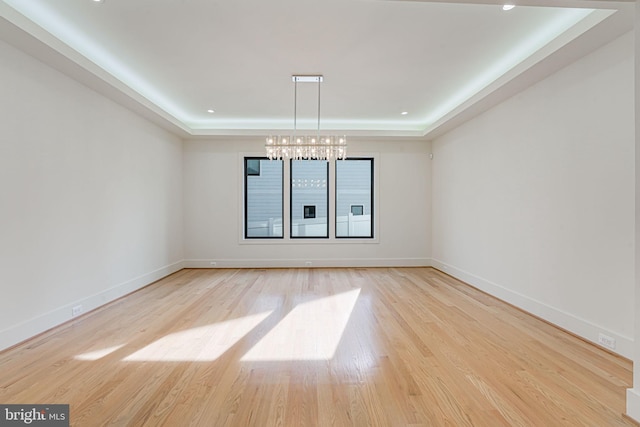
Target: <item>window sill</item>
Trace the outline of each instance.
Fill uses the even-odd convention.
[[[331,245],[354,244],[379,244],[378,238],[366,238],[350,237],[348,238],[269,238],[249,239],[241,238],[238,244],[245,245]]]

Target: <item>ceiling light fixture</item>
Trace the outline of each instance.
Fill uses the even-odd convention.
[[[292,80],[294,83],[294,127],[292,136],[271,136],[267,137],[265,146],[267,157],[270,159],[285,160],[290,159],[299,160],[303,159],[314,160],[324,160],[345,159],[347,151],[346,136],[320,136],[320,106],[322,75],[293,75]],[[298,83],[317,83],[318,87],[318,103],[317,134],[314,136],[302,135],[296,135],[297,129],[297,87]]]
[[[513,9],[514,7],[515,9],[515,5],[511,4],[506,4],[501,8],[505,11],[508,11]]]
[[[208,109],[207,112],[210,113],[214,113],[216,112],[212,109]]]
[[[409,113],[407,111],[403,111],[402,113],[401,111],[401,115],[406,115]]]

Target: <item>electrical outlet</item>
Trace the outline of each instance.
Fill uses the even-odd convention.
[[[615,349],[616,346],[616,342],[615,338],[609,336],[602,333],[599,333],[598,338],[598,343],[605,347],[606,347],[610,349]]]
[[[214,267],[218,264],[214,261],[213,261],[209,263],[211,264],[210,265],[213,267]]]
[[[306,261],[305,264],[307,267],[312,266],[312,262],[310,261]]]
[[[83,313],[83,309],[82,305],[77,305],[72,308],[72,317],[80,316],[79,315]]]

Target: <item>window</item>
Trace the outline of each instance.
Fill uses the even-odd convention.
[[[304,219],[310,219],[315,218],[316,214],[316,207],[313,205],[305,205],[304,208]]]
[[[246,162],[246,172],[247,176],[260,176],[260,165],[261,159],[247,159]]]
[[[336,162],[336,238],[350,237],[373,238],[373,159],[367,158],[365,159],[347,159]]]
[[[265,158],[245,158],[244,167],[244,186],[245,190],[244,199],[244,212],[245,216],[244,227],[244,238],[283,238],[283,161],[269,160]]]
[[[364,206],[362,205],[351,205],[351,207],[350,211],[352,215],[357,216],[364,215]]]
[[[328,238],[328,183],[328,162],[316,160],[291,160],[291,183],[290,187],[291,207],[291,237],[313,237]]]

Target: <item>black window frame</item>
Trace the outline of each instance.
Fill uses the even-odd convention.
[[[375,206],[374,175],[375,161],[374,157],[347,157],[346,159],[336,160],[336,164],[334,178],[334,229],[335,239],[375,239]],[[338,236],[338,211],[338,168],[337,166],[338,162],[342,162],[367,160],[371,162],[370,174],[370,231],[368,236]],[[364,206],[363,208],[363,215],[364,213]]]
[[[294,161],[307,162],[324,162],[326,166],[326,200],[327,212],[326,231],[326,235],[322,236],[294,236],[293,233],[293,213],[294,209],[293,202],[293,181],[294,177],[293,170],[293,165],[294,159],[289,159],[289,207],[290,205],[289,214],[289,239],[293,240],[296,239],[329,239],[330,221],[329,215],[330,203],[329,187],[330,183],[329,176],[329,160],[316,160],[306,159],[296,160]]]
[[[285,236],[284,230],[284,173],[285,165],[283,160],[271,160],[267,157],[246,156],[243,161],[244,201],[244,211],[243,238],[246,240],[263,240],[267,239],[269,240],[276,239],[283,240]],[[248,236],[248,180],[249,176],[261,176],[254,174],[248,174],[248,161],[251,160],[282,162],[281,175],[281,186],[282,192],[281,201],[282,205],[281,208],[283,225],[282,223],[282,236]]]

